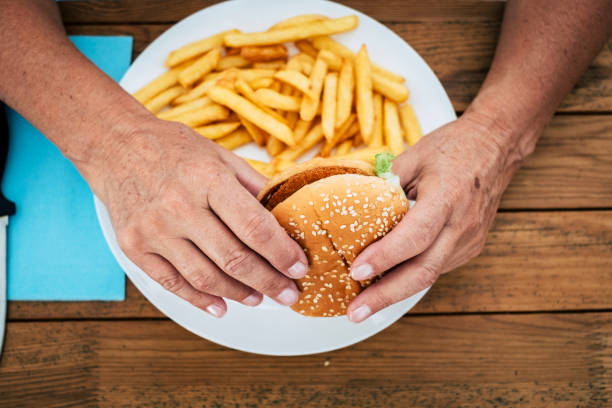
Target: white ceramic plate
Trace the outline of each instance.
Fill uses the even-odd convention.
[[[297,1],[287,0],[233,0],[206,8],[177,23],[147,47],[128,70],[120,84],[127,91],[132,93],[165,71],[164,61],[169,52],[185,44],[230,28],[238,28],[244,32],[263,31],[276,22],[291,16],[307,13],[320,13],[334,18],[356,13],[359,17],[359,27],[351,32],[335,36],[337,40],[356,51],[362,43],[366,43],[371,59],[377,63],[404,76],[411,93],[410,101],[413,105],[424,132],[429,132],[457,118],[447,95],[433,72],[419,55],[397,35],[373,19],[348,7],[322,0]],[[228,300],[228,312],[224,318],[216,319],[162,288],[127,258],[118,246],[108,213],[100,200],[95,196],[95,205],[102,230],[112,252],[133,283],[159,310],[179,324],[197,335],[222,345],[243,351],[269,355],[301,355],[329,351],[351,345],[369,337],[386,328],[408,311],[424,296],[426,290],[380,312],[361,324],[352,324],[346,317],[320,318],[304,317],[266,298],[258,308],[250,308]],[[246,145],[235,152],[241,156],[268,161],[267,152],[253,145]]]

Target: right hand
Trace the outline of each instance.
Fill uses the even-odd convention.
[[[265,179],[240,158],[179,123],[150,119],[133,131],[120,144],[105,148],[104,159],[83,173],[108,210],[120,247],[130,259],[163,287],[216,317],[222,317],[228,308],[223,298],[235,300],[249,306],[259,305],[264,294],[284,305],[294,304],[298,297],[298,291],[292,279],[306,275],[308,262],[302,248],[289,237],[270,212],[260,205],[254,196],[264,185]]]

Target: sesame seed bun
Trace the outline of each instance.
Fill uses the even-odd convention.
[[[303,278],[295,281],[301,293],[298,301],[292,308],[303,315],[325,317],[345,315],[348,305],[371,281],[358,282],[349,277],[350,265],[363,248],[382,237],[399,222],[408,209],[408,202],[402,189],[384,179],[374,176],[372,166],[364,162],[353,160],[316,159],[294,167],[272,179],[260,194],[259,199],[272,213],[287,231],[304,249],[310,264],[309,273]]]

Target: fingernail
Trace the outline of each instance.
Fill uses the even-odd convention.
[[[362,264],[352,269],[351,270],[351,277],[355,280],[363,280],[367,279],[372,276],[374,271],[373,270],[372,266],[369,264]]]
[[[367,305],[362,305],[355,310],[350,313],[348,317],[350,321],[356,323],[360,322],[364,320],[371,315],[371,310],[369,306]]]
[[[262,296],[258,293],[252,293],[244,299],[243,299],[241,303],[248,306],[257,306],[262,300]]]
[[[222,317],[225,313],[224,309],[219,306],[215,304],[211,304],[213,305],[209,305],[206,309],[210,314],[218,318]]]
[[[308,270],[308,267],[303,263],[299,261],[292,266],[288,269],[289,276],[293,278],[297,279],[301,278],[305,276]]]
[[[283,304],[289,306],[293,305],[297,300],[298,298],[298,294],[296,290],[288,288],[286,288],[278,295],[277,300],[279,301]]]

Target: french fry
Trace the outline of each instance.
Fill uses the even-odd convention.
[[[297,122],[299,118],[299,113],[296,111],[288,111],[285,117],[286,120],[288,125],[291,129],[295,129]],[[294,131],[294,139],[295,137],[295,130]]]
[[[295,97],[282,94],[271,89],[264,89],[266,88],[255,91],[255,96],[258,101],[262,104],[268,107],[285,111],[293,111],[297,112],[300,108],[300,98]]]
[[[177,84],[179,75],[183,68],[182,66],[171,69],[150,82],[133,94],[134,98],[143,104],[163,91]]]
[[[372,85],[374,90],[381,93],[381,94],[397,103],[401,103],[405,101],[409,98],[409,91],[407,87],[400,83],[391,80],[383,76],[378,73],[374,72],[372,75]]]
[[[180,73],[178,79],[183,87],[187,88],[199,80],[214,69],[220,60],[221,51],[220,46],[211,50]]]
[[[340,71],[338,81],[337,99],[336,118],[335,128],[338,128],[344,123],[349,116],[351,112],[355,84],[354,79],[354,67],[351,59],[346,58],[343,61]]]
[[[268,177],[270,177],[274,174],[273,167],[269,165],[271,164],[261,161],[252,159],[244,158],[245,161],[258,172]]]
[[[282,83],[279,81],[274,80],[270,87],[268,88],[271,90],[280,93],[281,87],[282,87]]]
[[[215,86],[218,86],[226,88],[231,90],[235,90],[234,80],[233,80],[229,78],[220,78],[216,80]]]
[[[400,116],[404,131],[404,135],[410,146],[412,146],[418,142],[422,137],[422,130],[415,113],[411,104],[407,103],[400,107]]]
[[[322,128],[320,123],[316,123],[310,130],[302,139],[300,143],[288,148],[281,153],[276,156],[280,160],[294,161],[316,145],[320,142],[323,138]]]
[[[383,103],[384,119],[384,128],[385,144],[389,146],[391,153],[397,156],[403,152],[404,148],[404,144],[402,136],[402,132],[399,121],[397,105],[389,99],[385,98]]]
[[[359,132],[359,124],[355,120],[355,115],[351,115],[347,121],[337,130],[334,136],[330,139],[326,140],[318,154],[318,156],[323,157],[328,157],[331,153],[332,149],[339,143],[344,141],[350,138]]]
[[[248,82],[249,86],[254,90],[255,90],[263,88],[269,88],[275,80],[272,78],[259,78]]]
[[[299,64],[299,71],[303,73],[304,75],[309,76],[311,75],[314,66],[315,60],[315,59],[308,55],[303,53],[299,53],[294,56],[294,57],[297,61]]]
[[[285,70],[281,70],[274,74],[274,78],[279,80],[285,83],[290,85],[301,92],[311,97],[314,97],[311,87],[311,83],[309,79],[304,75],[300,72],[296,71]]]
[[[383,108],[382,95],[379,93],[374,93],[373,100],[375,119],[374,127],[371,139],[369,145],[371,147],[379,147],[383,145]]]
[[[242,116],[270,134],[274,136],[290,146],[294,145],[293,135],[291,129],[285,124],[262,110],[246,99],[231,91],[221,87],[215,86],[208,90],[208,96],[214,101],[231,109],[241,116]]]
[[[368,147],[356,150],[344,155],[340,155],[336,156],[337,158],[348,159],[353,159],[360,160],[374,164],[376,154],[382,153],[389,150],[387,147],[382,146],[376,148]]]
[[[235,130],[240,126],[240,122],[229,122],[225,123],[220,123],[202,126],[193,129],[201,135],[209,139],[213,140],[218,139],[225,136],[229,134]]]
[[[173,107],[173,108],[163,111],[157,114],[158,119],[168,120],[177,115],[193,110],[202,108],[209,105],[213,104],[212,100],[206,96],[205,96],[187,103]]]
[[[302,99],[300,111],[300,115],[301,119],[308,121],[312,120],[315,116],[319,107],[320,100],[319,100],[324,79],[327,72],[327,63],[322,58],[318,57],[315,62],[310,78],[311,86],[310,84],[311,91],[311,95],[305,95]]]
[[[286,144],[274,137],[270,137],[267,142],[266,149],[268,153],[271,157],[274,157],[278,155],[283,151],[285,150],[286,146]]]
[[[226,47],[226,54],[227,56],[231,56],[240,55],[240,53],[241,49],[236,47]]]
[[[280,59],[276,60],[260,62],[256,62],[253,64],[253,68],[258,69],[272,69],[276,70],[279,69],[283,69],[286,65],[286,61],[283,59]]]
[[[245,129],[241,127],[236,130],[228,135],[216,140],[219,145],[229,150],[232,150],[249,143],[253,141]]]
[[[352,140],[346,140],[342,142],[337,146],[334,156],[341,156],[350,153],[352,146]]]
[[[321,120],[323,132],[326,140],[330,140],[334,137],[334,133],[336,120],[336,100],[338,77],[337,73],[330,73],[325,77],[322,101],[322,107]]]
[[[185,93],[185,89],[181,86],[174,86],[162,92],[148,101],[144,105],[147,109],[153,113],[157,113],[164,107],[179,96]]]
[[[324,50],[320,50],[318,55],[326,61],[328,65],[328,68],[331,70],[337,71],[341,69],[342,62],[342,58],[328,50],[322,49]]]
[[[177,98],[173,103],[177,105],[187,103],[199,98],[203,97],[210,88],[216,84],[219,79],[226,78],[233,80],[238,77],[239,71],[238,69],[229,69],[218,74],[221,74],[217,76],[212,79],[206,79],[201,83],[194,88],[189,91],[185,94]]]
[[[244,34],[240,33],[229,34],[225,36],[225,45],[232,47],[239,47],[277,44],[287,42],[295,41],[316,36],[330,35],[348,31],[356,28],[358,24],[358,20],[357,16],[353,15],[339,18],[308,22],[288,27],[265,32]]]
[[[308,23],[315,21],[324,20],[328,19],[328,17],[323,15],[317,14],[302,14],[304,15],[299,15],[288,18],[277,23],[270,27],[269,31],[293,26]]]
[[[273,110],[262,104],[261,103],[256,96],[252,88],[242,79],[238,79],[234,84],[237,91],[252,103],[262,110],[266,113],[272,116],[281,122],[287,124],[286,119]]]
[[[243,68],[251,65],[251,62],[245,59],[239,55],[226,55],[220,59],[215,69],[217,71],[224,71],[231,68]]]
[[[307,133],[312,125],[313,121],[305,121],[301,119],[298,119],[294,129],[294,138],[296,142],[296,143],[300,143],[302,139]]]
[[[358,147],[359,147],[364,144],[364,141],[360,132],[356,132],[354,137],[353,140],[353,146]]]
[[[251,122],[239,115],[239,119],[242,124],[256,144],[260,146],[264,146],[266,141],[266,137],[265,133]]]
[[[318,54],[318,50],[312,46],[311,42],[307,40],[300,40],[295,42],[295,45],[297,49],[301,52],[311,56],[311,57],[316,58],[317,54]]]
[[[192,58],[203,54],[217,47],[221,47],[224,43],[224,38],[227,34],[240,32],[236,28],[231,30],[225,31],[192,43],[186,45],[178,49],[171,52],[166,59],[166,66],[170,67],[174,67]]]
[[[175,116],[170,120],[183,123],[193,128],[209,123],[220,120],[224,120],[228,118],[229,112],[226,108],[217,104],[213,104],[204,108],[190,111]]]
[[[296,164],[292,161],[288,160],[276,160],[274,163],[274,169],[275,173],[283,171],[289,168],[294,166]]]
[[[277,70],[274,69],[244,69],[240,70],[238,76],[248,82],[255,81],[253,80],[264,78],[272,78]]]
[[[287,55],[287,50],[285,46],[281,44],[276,45],[262,46],[246,46],[242,47],[240,55],[247,60],[253,62],[269,61],[281,59],[286,59]]]
[[[370,139],[374,123],[374,115],[372,95],[372,86],[370,64],[367,52],[366,46],[362,45],[355,59],[355,73],[356,95],[356,109],[362,136],[367,143]]]
[[[341,57],[353,59],[355,58],[355,53],[347,47],[326,36],[311,38],[312,45],[319,50],[326,49]],[[402,83],[406,80],[403,77],[375,64],[372,63],[372,71],[377,73],[391,80]]]

